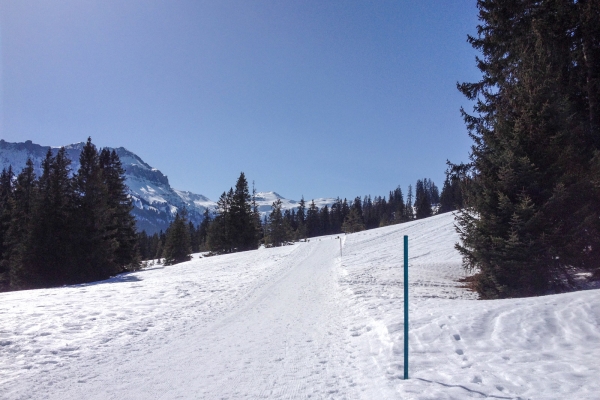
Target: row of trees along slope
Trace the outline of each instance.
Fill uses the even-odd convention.
[[[140,266],[134,218],[131,214],[132,207],[124,181],[124,172],[117,154],[106,149],[98,151],[89,138],[81,153],[79,170],[73,174],[64,147],[54,155],[50,149],[42,165],[42,175],[36,178],[32,161],[28,160],[26,166],[15,178],[12,169],[3,170],[0,176],[0,289],[4,290],[46,287],[94,281],[104,279],[123,271],[136,269]]]
[[[587,271],[600,276],[600,2],[595,0],[564,1],[498,0],[479,0],[478,4],[480,24],[477,37],[469,37],[469,43],[483,55],[476,62],[483,76],[479,82],[459,84],[459,89],[467,98],[476,102],[473,116],[462,111],[473,143],[470,164],[453,166],[454,178],[468,182],[465,193],[468,206],[458,218],[461,243],[457,247],[464,257],[465,267],[478,271],[474,285],[482,298],[496,298],[537,295],[566,290],[575,286],[572,276],[574,271]]]
[[[144,260],[164,258],[167,264],[188,260],[190,252],[209,251],[213,254],[220,254],[255,249],[262,243],[267,246],[279,246],[295,241],[322,235],[355,232],[409,221],[418,218],[424,218],[432,215],[436,212],[445,212],[454,210],[462,204],[458,182],[447,178],[441,196],[435,184],[429,179],[418,180],[414,198],[411,185],[405,202],[402,191],[399,187],[389,192],[389,198],[378,196],[357,197],[352,201],[338,199],[330,206],[319,207],[312,201],[308,206],[303,198],[296,209],[283,209],[281,200],[274,201],[270,214],[261,220],[255,200],[255,190],[250,193],[245,175],[241,173],[234,187],[220,196],[215,216],[205,211],[203,223],[196,227],[185,220],[185,213],[179,214],[166,232],[149,236],[144,232],[139,233],[139,247]]]

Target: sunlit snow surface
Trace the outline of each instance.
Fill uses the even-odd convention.
[[[158,266],[93,284],[0,294],[0,399],[221,399],[289,398],[376,399],[462,399],[466,398],[535,399],[597,399],[600,392],[600,290],[594,290],[536,298],[495,301],[478,301],[455,281],[463,275],[459,256],[452,246],[456,240],[451,214],[342,237],[343,256],[340,260],[340,239],[325,237],[296,245],[200,259],[169,267]],[[403,381],[402,235],[410,235],[410,380]]]

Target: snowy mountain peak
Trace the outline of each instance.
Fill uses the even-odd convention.
[[[142,160],[139,156],[123,147],[113,148],[119,157],[125,172],[126,182],[135,207],[133,213],[136,218],[138,229],[152,233],[165,230],[178,211],[185,207],[188,212],[189,219],[196,224],[201,223],[203,211],[207,208],[214,208],[214,203],[204,196],[188,192],[176,191],[170,186],[167,176],[157,169],[153,168]],[[10,143],[0,139],[0,169],[7,168],[10,164],[17,174],[25,165],[28,158],[32,160],[35,166],[35,171],[38,177],[41,173],[41,163],[50,148],[55,155],[59,148],[35,144],[29,140],[22,143]],[[81,142],[64,146],[68,157],[72,160],[71,171],[77,171],[79,167],[79,156],[86,142]]]
[[[178,211],[184,208],[188,211],[188,217],[195,225],[202,221],[205,209],[215,212],[217,207],[216,203],[205,196],[187,191],[177,190],[170,186],[167,176],[157,169],[144,162],[139,156],[123,147],[116,147],[115,150],[121,161],[125,173],[126,181],[134,206],[133,213],[136,219],[138,229],[151,233],[166,229]],[[0,139],[0,170],[11,165],[15,173],[19,173],[29,157],[33,162],[35,167],[35,171],[38,176],[42,173],[41,164],[50,148],[55,155],[61,147],[45,146],[34,143],[30,140],[20,143],[10,143]],[[275,191],[266,191],[256,193],[256,199],[259,211],[263,217],[271,212],[273,203],[279,199],[282,203],[282,210],[298,209],[299,201],[285,198]],[[80,142],[64,146],[68,157],[72,161],[71,171],[76,172],[79,167],[79,156],[86,142]],[[331,206],[336,200],[332,198],[319,198],[314,200],[317,207]],[[306,199],[306,208],[310,205],[312,199]]]

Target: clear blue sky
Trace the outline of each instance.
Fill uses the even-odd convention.
[[[471,104],[456,90],[456,82],[478,80],[474,51],[466,42],[466,35],[475,32],[477,17],[476,0],[362,1],[214,1],[138,0],[58,1],[0,0],[0,137],[11,142],[28,140],[45,145],[62,145],[83,141],[90,135],[97,146],[124,146],[167,175],[173,187],[200,193],[216,200],[221,192],[233,186],[241,170],[261,191],[273,190],[291,199],[341,196],[384,195],[399,184],[405,190],[419,178],[430,177],[442,188],[446,160],[467,161],[470,143],[459,110],[462,105],[471,110]]]

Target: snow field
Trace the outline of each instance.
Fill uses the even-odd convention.
[[[87,285],[0,294],[0,399],[172,399],[176,398],[279,399],[454,399],[477,398],[524,399],[597,399],[600,347],[600,289],[536,298],[480,302],[456,281],[464,275],[459,254],[452,248],[457,240],[451,213],[428,219],[344,236],[313,238],[309,243],[194,260],[174,266],[160,266]],[[410,328],[410,380],[403,381],[403,262],[402,235],[409,234]],[[343,244],[343,255],[340,259],[340,239]]]

